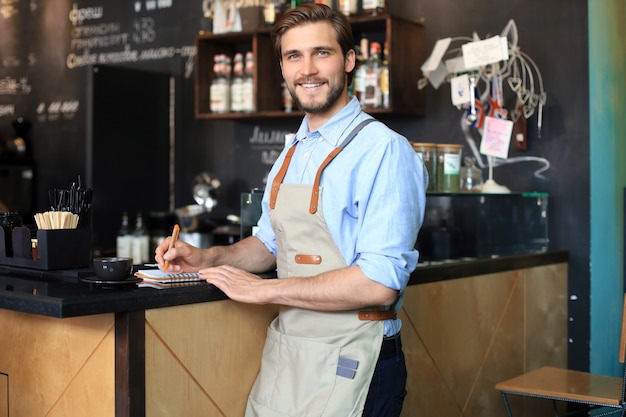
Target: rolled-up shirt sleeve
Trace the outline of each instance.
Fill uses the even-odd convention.
[[[360,221],[358,225],[358,233],[355,250],[356,256],[355,262],[369,278],[393,289],[402,290],[406,287],[411,273],[417,265],[418,255],[415,245],[418,233],[423,221],[425,198],[424,186],[425,182],[423,165],[421,160],[409,145],[398,139],[389,142],[380,155],[378,169],[374,169],[376,161],[372,161],[370,169],[366,169],[371,163],[365,163],[360,175],[372,175],[370,182],[371,186],[369,190],[358,187],[356,191]]]

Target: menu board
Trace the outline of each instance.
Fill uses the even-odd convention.
[[[58,0],[53,2],[38,0],[4,0],[0,6],[0,54],[2,61],[0,68],[0,120],[4,123],[7,118],[28,115],[48,129],[54,128],[53,123],[74,120],[85,106],[84,99],[85,85],[78,82],[85,77],[85,68],[97,64],[140,66],[148,62],[153,70],[170,70],[169,61],[175,58],[184,60],[186,77],[190,77],[193,70],[194,42],[201,19],[201,5],[198,1],[195,8],[187,2],[170,0],[136,1],[82,1]]]
[[[128,89],[129,97],[116,93],[115,102],[110,100],[93,104],[92,70],[96,66],[115,66],[155,72],[172,74],[188,83],[192,83],[194,43],[202,17],[202,1],[193,2],[168,0],[119,1],[67,0],[46,1],[40,0],[3,0],[0,6],[0,141],[15,136],[12,122],[19,117],[31,122],[29,144],[36,164],[37,200],[36,206],[43,210],[47,204],[47,189],[66,188],[80,175],[89,179],[99,173],[87,172],[102,164],[93,164],[92,159],[97,157],[87,149],[113,149],[117,148],[150,149],[152,138],[136,134],[131,140],[143,143],[129,143],[126,135],[107,135],[105,144],[93,144],[90,132],[94,108],[98,107],[98,114],[114,113],[120,102],[130,100],[141,106],[142,97]],[[115,127],[119,132],[136,131],[134,127],[122,121]],[[126,79],[117,83],[113,80],[110,85],[111,91],[125,85]],[[149,162],[144,159],[137,159],[140,170],[142,163],[150,170]],[[120,214],[116,212],[109,215],[117,219]],[[169,192],[167,182],[161,187]]]

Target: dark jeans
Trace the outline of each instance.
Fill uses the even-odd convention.
[[[397,353],[390,355],[381,354],[377,363],[370,386],[362,417],[398,417],[401,412],[404,399],[407,393],[405,388],[406,384],[407,373],[404,355],[402,351],[400,339],[398,335],[396,339]]]

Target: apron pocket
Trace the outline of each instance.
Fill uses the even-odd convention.
[[[248,407],[253,413],[245,415],[280,417],[318,417],[322,415],[335,384],[340,351],[339,346],[315,342],[310,339],[285,335],[277,331],[270,325],[265,345],[261,366],[261,371],[251,391]]]

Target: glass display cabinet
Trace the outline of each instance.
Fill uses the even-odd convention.
[[[416,246],[420,251],[420,262],[427,262],[471,258],[487,258],[501,256],[527,254],[547,251],[549,246],[548,225],[548,193],[483,194],[477,193],[427,193],[426,208],[424,223],[419,235]]]

